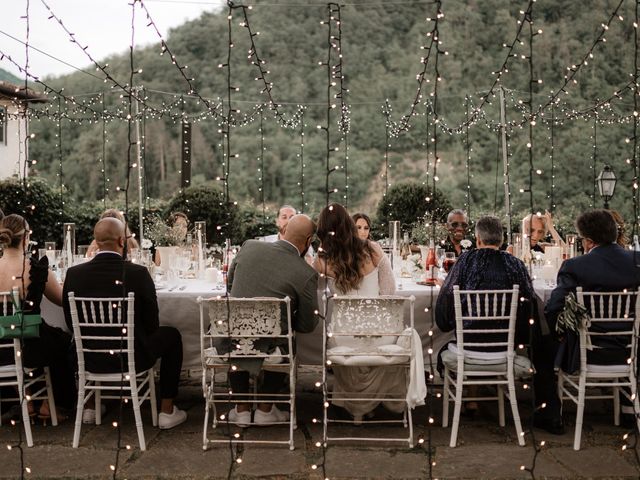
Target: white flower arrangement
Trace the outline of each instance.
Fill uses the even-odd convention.
[[[412,267],[412,271],[423,271],[424,269],[424,264],[421,260],[421,254],[417,253],[418,254],[414,254],[407,256],[407,259]]]
[[[469,249],[472,245],[472,244],[471,240],[467,239],[463,239],[460,243],[461,247],[465,250]]]
[[[144,249],[149,249],[151,248],[153,244],[151,240],[149,238],[145,238],[142,240],[141,247]]]

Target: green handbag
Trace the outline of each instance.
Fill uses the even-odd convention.
[[[0,339],[32,338],[39,337],[39,328],[42,322],[41,314],[24,314],[20,308],[15,297],[12,294],[12,302],[14,306],[15,313],[11,315],[0,316]]]

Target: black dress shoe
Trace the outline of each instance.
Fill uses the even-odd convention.
[[[534,427],[545,430],[550,433],[556,435],[563,435],[565,431],[564,425],[561,417],[555,416],[544,416],[534,415]]]
[[[631,429],[635,429],[637,424],[636,422],[636,418],[634,414],[630,414],[622,413],[621,416],[621,425],[623,428],[631,430]]]

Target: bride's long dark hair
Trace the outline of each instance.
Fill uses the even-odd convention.
[[[319,216],[318,222],[317,235],[321,242],[321,250],[317,253],[331,268],[335,276],[335,284],[339,291],[346,292],[359,287],[363,277],[361,270],[362,266],[373,256],[373,250],[368,240],[362,240],[358,237],[356,224],[343,206],[337,203],[333,203],[323,209]]]

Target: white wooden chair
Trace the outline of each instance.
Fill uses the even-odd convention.
[[[101,399],[130,399],[133,408],[140,449],[146,451],[146,446],[140,408],[144,401],[149,400],[151,406],[152,424],[156,427],[158,418],[153,368],[136,373],[135,362],[134,319],[134,293],[130,292],[127,298],[100,298],[76,297],[74,292],[69,292],[69,300],[73,331],[78,363],[78,396],[73,443],[73,448],[78,448],[84,408],[88,400],[93,396],[95,401],[96,424],[101,425]],[[123,356],[124,368],[108,373],[95,373],[87,370],[85,356],[96,355],[111,355],[118,354]]]
[[[323,442],[340,441],[406,442],[411,449],[413,445],[412,407],[407,394],[413,376],[419,376],[422,381],[422,387],[425,393],[422,348],[416,348],[414,340],[414,297],[390,296],[366,297],[335,295],[329,298],[328,310],[332,311],[330,320],[325,321],[325,330],[323,338],[323,397]],[[371,437],[329,436],[329,424],[348,423],[358,423],[358,420],[343,420],[329,418],[328,411],[329,404],[336,400],[350,402],[396,402],[404,404],[403,418],[399,420],[373,420],[366,422],[373,424],[388,424],[399,423],[408,429],[408,436],[392,438]],[[328,368],[358,366],[377,367],[393,366],[404,367],[406,374],[406,389],[402,392],[381,392],[363,395],[362,393],[342,391],[338,392],[329,391],[327,384]],[[404,310],[408,302],[410,311],[409,325],[405,325]]]
[[[562,400],[569,399],[577,405],[574,439],[574,450],[580,449],[585,402],[586,399],[612,399],[614,408],[614,425],[620,425],[620,394],[624,395],[632,404],[638,427],[640,430],[640,405],[637,396],[637,384],[636,375],[638,340],[640,320],[640,305],[637,300],[639,291],[605,292],[583,292],[579,286],[576,291],[578,303],[586,307],[590,318],[589,324],[579,325],[580,357],[580,369],[577,374],[571,375],[560,370],[558,374],[558,395]],[[614,365],[601,365],[588,363],[588,351],[602,350],[603,341],[616,341],[628,354],[626,363]],[[591,387],[601,388],[612,387],[612,394],[587,394],[586,390]]]
[[[35,369],[23,368],[22,359],[22,352],[20,339],[9,339],[0,343],[0,349],[8,349],[13,351],[14,364],[0,366],[0,388],[5,387],[15,388],[19,396],[0,397],[0,406],[3,402],[18,401],[20,405],[26,440],[28,447],[33,447],[33,439],[31,427],[31,421],[28,410],[28,401],[37,400],[48,400],[52,425],[57,426],[58,422],[49,368],[45,366],[41,375],[35,375]],[[0,292],[0,300],[2,304],[1,315],[5,316],[13,313],[12,296],[19,302],[19,290],[15,288],[10,292]]]
[[[203,450],[207,450],[209,444],[216,443],[229,444],[229,439],[213,439],[208,437],[209,411],[213,409],[212,428],[226,421],[218,416],[216,404],[222,402],[230,404],[247,393],[230,393],[226,383],[218,374],[237,370],[234,361],[258,359],[262,362],[262,370],[283,371],[289,375],[289,392],[276,394],[260,394],[254,391],[254,398],[258,401],[287,405],[290,413],[289,421],[281,423],[289,426],[288,440],[252,440],[244,438],[232,438],[234,443],[252,443],[288,445],[291,451],[295,448],[293,434],[296,425],[295,404],[296,376],[296,364],[294,352],[294,332],[292,328],[290,298],[236,298],[219,296],[205,299],[201,297],[197,298],[200,308],[200,330],[202,369],[202,385],[205,402],[205,414],[203,432]],[[287,343],[287,352],[277,346],[273,353],[265,353],[255,346],[256,342],[270,342],[279,340]],[[281,318],[284,310],[287,321],[287,332],[282,331]]]
[[[524,446],[525,442],[518,409],[515,387],[515,377],[532,375],[533,369],[528,358],[514,354],[514,343],[519,287],[515,284],[511,290],[460,290],[458,286],[454,286],[454,302],[456,321],[456,344],[450,344],[450,348],[442,352],[442,359],[445,367],[443,393],[443,427],[447,427],[449,419],[449,402],[454,402],[450,447],[456,447],[462,401],[479,401],[498,400],[500,426],[505,426],[504,396],[509,397],[519,445]],[[495,385],[497,389],[497,396],[463,397],[463,387],[478,385]],[[490,352],[478,350],[489,346],[496,351]]]

